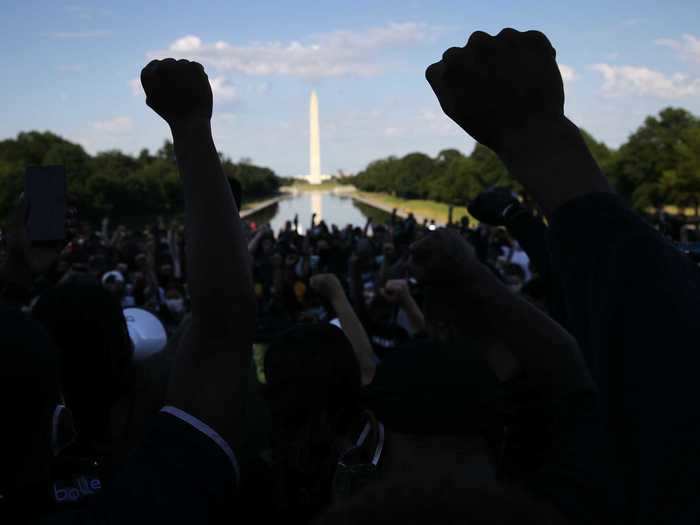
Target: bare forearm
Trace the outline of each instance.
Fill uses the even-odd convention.
[[[498,338],[515,357],[523,371],[531,380],[545,387],[560,391],[579,388],[593,388],[593,384],[574,338],[558,324],[541,311],[500,284],[486,267],[476,281],[472,275],[468,281],[479,284],[464,285],[466,296],[478,298],[479,321],[486,332],[498,334]]]
[[[376,366],[375,355],[368,336],[363,326],[344,293],[339,293],[337,297],[333,299],[332,304],[337,314],[343,330],[350,341],[361,369],[363,385],[369,384],[374,376]]]
[[[180,172],[184,183],[186,252],[189,288],[192,300],[193,317],[206,316],[219,312],[227,316],[232,310],[239,315],[254,316],[254,297],[250,268],[242,226],[229,185],[226,181],[212,137],[209,122],[202,122],[173,130],[174,145]],[[229,325],[234,320],[228,319]]]
[[[248,244],[248,251],[251,256],[253,256],[256,252],[263,235],[263,231],[258,231],[255,235],[250,241]]]
[[[500,156],[513,177],[522,182],[526,189],[534,197],[549,219],[555,210],[568,201],[580,196],[595,192],[612,192],[611,187],[590,153],[576,124],[563,117],[559,120],[533,121],[525,132],[519,131],[517,135],[508,137],[505,142],[507,146]]]
[[[406,313],[410,324],[414,334],[421,332],[425,329],[425,317],[412,296],[409,295],[402,303],[402,308]]]

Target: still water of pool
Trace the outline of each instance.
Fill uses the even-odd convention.
[[[385,223],[389,218],[390,214],[354,200],[350,196],[331,192],[300,192],[283,199],[278,203],[248,217],[247,220],[262,224],[269,223],[276,233],[284,227],[286,221],[293,221],[295,216],[298,215],[299,225],[305,230],[310,226],[312,214],[317,213],[316,221],[324,220],[329,226],[335,224],[342,229],[349,224],[356,226],[364,226],[369,216],[376,223]]]

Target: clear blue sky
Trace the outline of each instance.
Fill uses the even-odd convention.
[[[169,133],[164,123],[145,106],[137,81],[141,67],[152,57],[192,58],[203,62],[215,86],[214,130],[218,148],[235,160],[245,156],[286,176],[308,172],[308,101],[311,88],[317,89],[320,104],[322,164],[323,173],[355,172],[376,158],[419,151],[434,155],[443,148],[455,147],[469,153],[474,142],[444,117],[423,75],[425,67],[452,45],[463,45],[471,32],[481,29],[495,35],[502,27],[542,30],[554,44],[565,79],[568,116],[612,147],[618,146],[648,116],[671,104],[700,114],[700,11],[697,0],[561,2],[488,1],[356,0],[313,2],[188,1],[148,2],[130,0],[75,3],[61,1],[5,0],[0,18],[0,62],[2,98],[0,138],[13,137],[23,130],[50,130],[80,143],[91,153],[114,148],[136,154],[141,148],[157,149]]]

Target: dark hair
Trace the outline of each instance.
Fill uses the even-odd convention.
[[[110,407],[125,392],[133,354],[133,344],[130,338],[120,304],[116,298],[97,283],[86,281],[70,281],[49,290],[40,297],[32,312],[35,319],[44,325],[59,350],[61,387],[67,404],[73,414],[79,439],[101,439],[108,429]]]
[[[266,353],[264,366],[267,383],[264,388],[264,395],[270,409],[272,424],[272,439],[279,505],[288,513],[303,520],[308,519],[331,501],[332,480],[341,451],[337,449],[337,438],[348,433],[352,425],[360,416],[361,374],[350,343],[341,330],[329,324],[307,324],[294,327],[271,343]]]

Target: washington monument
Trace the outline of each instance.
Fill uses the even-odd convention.
[[[318,106],[318,99],[315,90],[312,90],[310,98],[310,107],[309,111],[310,123],[310,171],[307,179],[310,184],[320,184],[322,181],[321,170],[320,147],[319,111]]]

